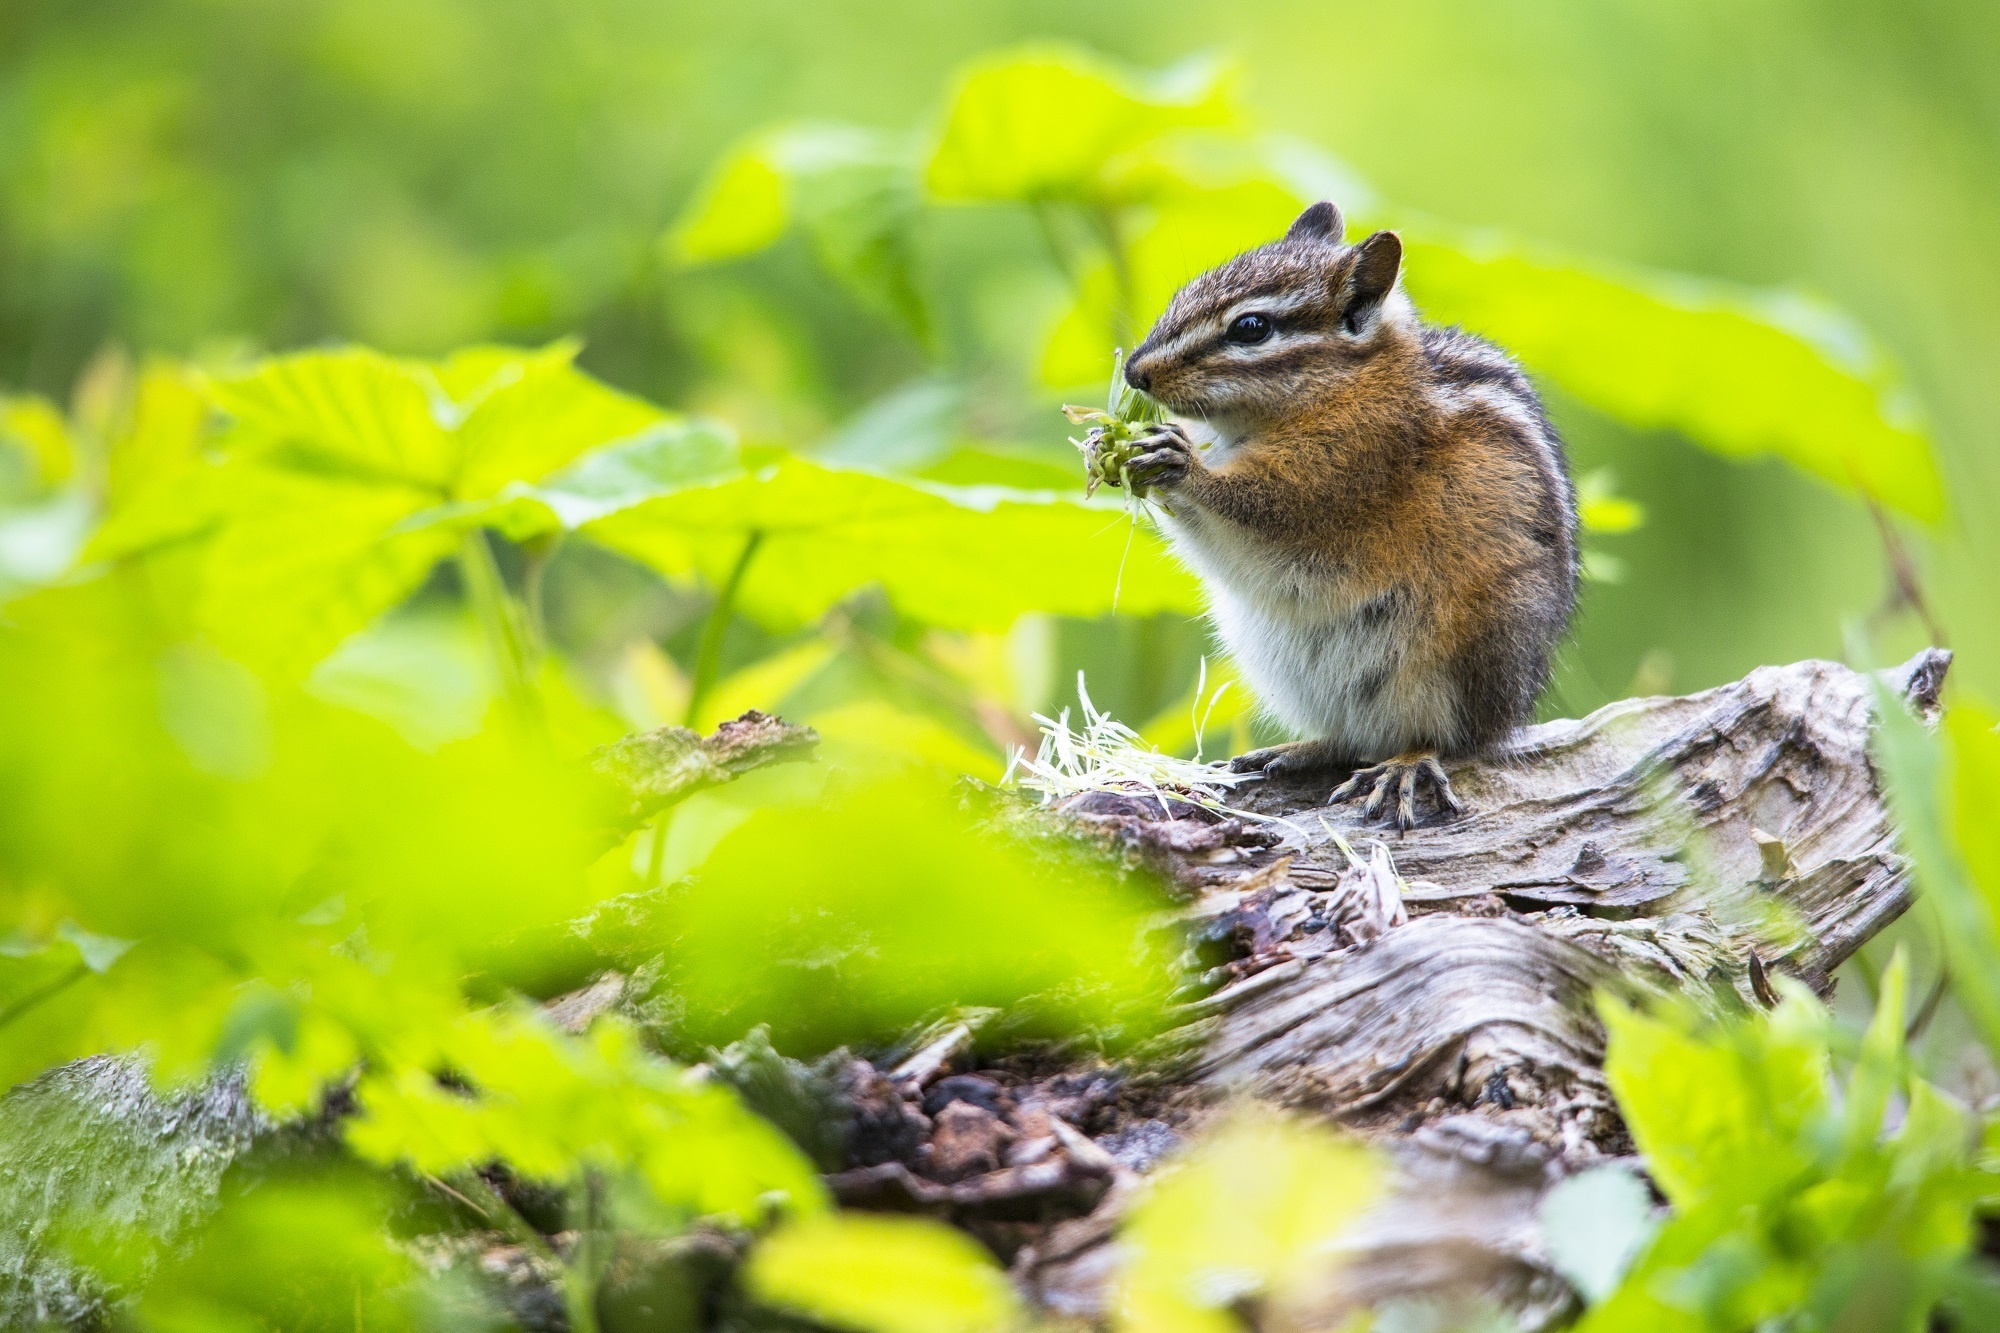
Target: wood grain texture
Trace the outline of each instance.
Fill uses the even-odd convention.
[[[1355,1262],[1318,1307],[1330,1324],[1356,1303],[1398,1294],[1486,1295],[1537,1321],[1561,1318],[1571,1299],[1542,1256],[1532,1218],[1542,1191],[1567,1174],[1632,1152],[1602,1076],[1603,1034],[1592,1005],[1597,989],[1658,990],[1762,1004],[1769,972],[1791,973],[1825,993],[1831,971],[1911,905],[1913,891],[1867,751],[1877,690],[1871,679],[1832,662],[1761,668],[1732,684],[1685,697],[1624,700],[1587,717],[1521,730],[1496,758],[1450,766],[1469,815],[1401,833],[1364,824],[1351,807],[1325,805],[1325,787],[1267,785],[1239,803],[1261,823],[1102,797],[1076,800],[1062,818],[1125,856],[1155,865],[1185,890],[1196,939],[1235,950],[1208,975],[1219,988],[1189,1004],[1187,1088],[1213,1106],[1247,1095],[1329,1118],[1384,1146],[1404,1183],[1368,1226]],[[1092,1216],[1063,1224],[1017,1258],[1016,1277],[1051,1308],[1087,1316],[1101,1311],[1106,1242],[1135,1184],[1114,1187]],[[1362,854],[1384,847],[1403,885],[1406,925],[1355,916],[1359,876],[1334,835]],[[1949,655],[1932,649],[1880,678],[1919,713],[1933,715]]]

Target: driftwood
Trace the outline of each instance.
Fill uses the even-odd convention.
[[[1342,1290],[1329,1290],[1320,1313],[1331,1325],[1346,1305],[1400,1295],[1477,1295],[1538,1321],[1559,1318],[1573,1298],[1546,1264],[1533,1219],[1541,1192],[1567,1173],[1632,1151],[1602,1078],[1603,1038],[1591,1000],[1598,987],[1735,992],[1746,1005],[1772,1002],[1771,973],[1790,973],[1825,994],[1833,969],[1908,907],[1913,895],[1867,752],[1875,690],[1867,678],[1831,662],[1757,669],[1740,682],[1687,697],[1625,700],[1583,719],[1527,728],[1495,759],[1450,768],[1470,816],[1401,833],[1367,825],[1352,807],[1325,805],[1328,786],[1268,786],[1239,802],[1272,823],[1224,820],[1192,806],[1096,795],[1072,799],[1066,819],[1127,856],[1153,863],[1189,892],[1196,929],[1238,955],[1214,969],[1222,988],[1189,1007],[1198,1048],[1183,1089],[1211,1102],[1242,1094],[1329,1117],[1386,1146],[1407,1183],[1371,1222]],[[1016,1257],[1016,1277],[1046,1305],[1075,1316],[1101,1313],[1116,1215],[1131,1190],[1115,1187],[1092,1215],[1060,1224]],[[1918,711],[1933,712],[1949,655],[1931,650],[1885,677]],[[1405,881],[1401,914],[1378,890],[1387,860]]]
[[[850,1205],[930,1212],[968,1227],[1008,1260],[1020,1285],[1048,1309],[1087,1320],[1103,1313],[1120,1218],[1160,1163],[1218,1106],[1245,1095],[1331,1119],[1384,1146],[1403,1183],[1370,1219],[1348,1265],[1306,1308],[1266,1313],[1271,1327],[1334,1327],[1352,1306],[1400,1296],[1469,1296],[1501,1303],[1531,1325],[1559,1320],[1576,1300],[1543,1255],[1535,1217],[1542,1194],[1567,1173],[1632,1152],[1602,1077],[1603,1039],[1591,1002],[1599,988],[1662,989],[1770,1004],[1774,974],[1791,974],[1824,994],[1838,965],[1910,905],[1912,890],[1868,759],[1872,682],[1834,663],[1776,666],[1695,696],[1621,701],[1585,719],[1528,728],[1499,757],[1450,769],[1469,816],[1397,833],[1324,801],[1329,787],[1268,784],[1239,796],[1240,817],[1137,794],[1092,793],[1023,818],[1032,829],[1159,872],[1182,892],[1193,948],[1208,970],[1181,1008],[1175,1063],[1146,1073],[1019,1056],[982,1064],[975,1054],[982,1013],[960,1013],[873,1063],[840,1051],[809,1067],[748,1042],[721,1054],[713,1068],[820,1158],[834,1194]],[[13,1144],[2,1176],[16,1205],[61,1186],[87,1142],[56,1141],[37,1127],[62,1105],[81,1111],[97,1136],[129,1130],[141,1150],[126,1194],[169,1233],[205,1213],[224,1165],[268,1129],[244,1107],[239,1080],[221,1079],[183,1103],[160,1104],[130,1064],[98,1060],[70,1066],[0,1100],[0,1140]],[[758,766],[810,755],[813,733],[752,713],[707,738],[671,728],[606,747],[594,766],[620,786],[624,821]],[[114,1293],[91,1289],[31,1237],[0,1249],[0,1316],[88,1318]],[[1886,684],[1924,714],[1934,710],[1949,655],[1932,650],[1886,675]],[[615,973],[549,1005],[551,1018],[574,1031],[625,1000],[626,980]],[[523,1328],[560,1327],[560,1307],[537,1276],[508,1297]],[[703,1280],[725,1283],[731,1247],[719,1239]]]

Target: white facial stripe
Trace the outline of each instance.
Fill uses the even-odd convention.
[[[1280,320],[1295,314],[1313,304],[1317,298],[1313,292],[1299,291],[1243,299],[1228,307],[1217,321],[1217,327],[1224,331],[1238,318],[1245,314],[1256,313]]]
[[[1242,361],[1256,360],[1276,352],[1289,349],[1304,343],[1322,341],[1324,336],[1315,330],[1287,329],[1279,327],[1264,341],[1256,343],[1224,343],[1222,349],[1225,354]]]

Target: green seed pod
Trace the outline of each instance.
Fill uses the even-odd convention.
[[[1092,425],[1084,438],[1070,440],[1083,455],[1087,494],[1093,494],[1100,484],[1125,487],[1136,498],[1145,499],[1147,487],[1128,483],[1126,469],[1139,452],[1138,445],[1164,417],[1159,404],[1126,382],[1123,373],[1123,350],[1116,352],[1106,406],[1103,410],[1065,405],[1063,411],[1072,423]]]

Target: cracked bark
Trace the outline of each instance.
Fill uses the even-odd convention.
[[[1541,1193],[1566,1174],[1632,1151],[1602,1076],[1603,1038],[1591,1001],[1599,987],[1736,995],[1748,1006],[1770,1001],[1769,973],[1792,974],[1825,995],[1832,971],[1909,906],[1913,892],[1867,751],[1875,694],[1869,679],[1833,662],[1800,662],[1687,697],[1623,700],[1588,717],[1524,729],[1495,757],[1448,766],[1469,816],[1400,833],[1365,824],[1352,807],[1324,804],[1330,784],[1263,786],[1238,803],[1273,822],[1224,821],[1191,807],[1100,794],[1072,800],[1056,814],[1069,829],[1163,872],[1186,891],[1196,934],[1237,953],[1209,974],[1221,987],[1187,1007],[1196,1053],[1179,1077],[1202,1104],[1249,1096],[1334,1120],[1387,1149],[1403,1184],[1367,1224],[1342,1278],[1323,1294],[1320,1318],[1391,1295],[1483,1295],[1541,1322],[1561,1318],[1574,1298],[1544,1262],[1534,1221]],[[1076,1316],[1102,1313],[1116,1221],[1135,1184],[1121,1179],[1092,1214],[1060,1224],[1017,1256],[1015,1276],[1044,1305]],[[1384,847],[1405,884],[1406,925],[1355,914],[1357,878],[1334,834],[1362,853]],[[1932,649],[1882,676],[1914,709],[1933,714],[1950,655]]]

